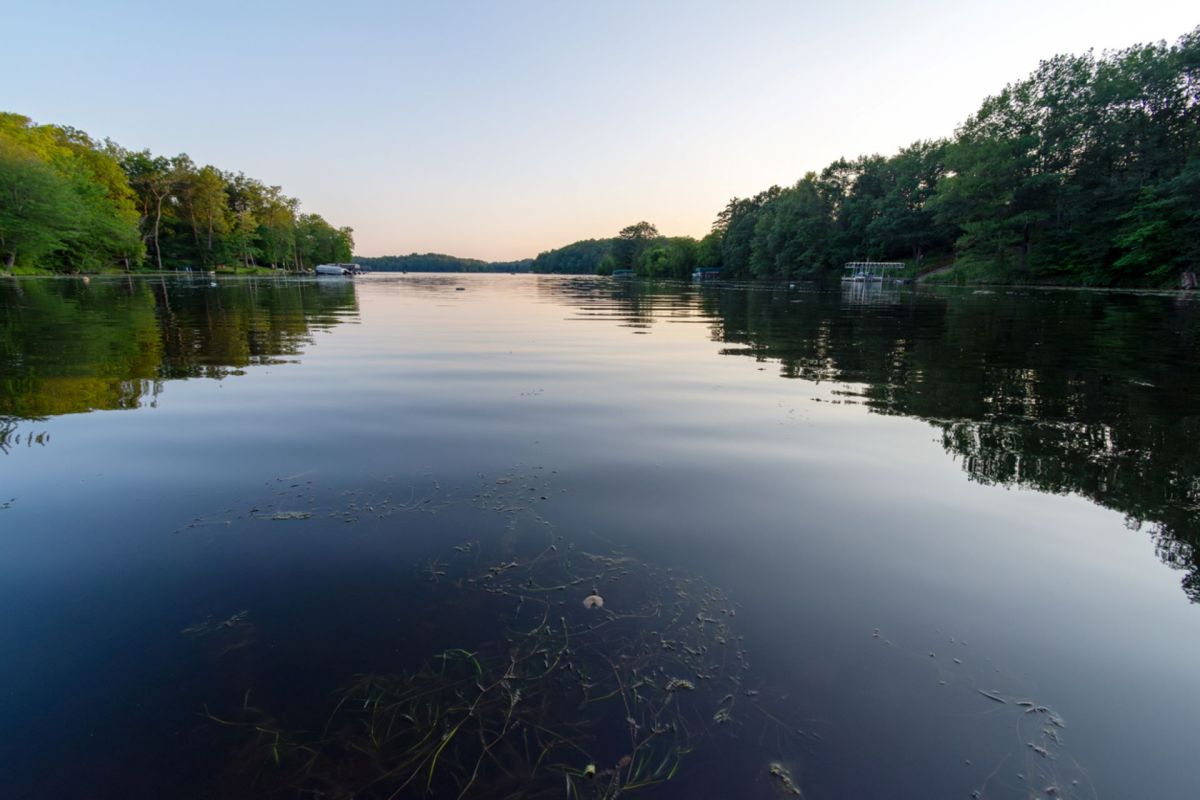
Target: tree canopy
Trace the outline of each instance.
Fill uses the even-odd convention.
[[[1042,62],[1034,73],[986,99],[949,139],[917,142],[890,157],[875,155],[839,160],[785,188],[774,186],[750,198],[733,198],[718,215],[712,229],[719,239],[723,275],[733,278],[788,278],[837,268],[846,261],[866,259],[907,260],[917,265],[956,263],[965,274],[992,280],[1062,282],[1096,285],[1141,285],[1169,282],[1200,262],[1200,68],[1199,27],[1170,45],[1160,41],[1102,54],[1062,55]]]
[[[963,279],[1118,286],[1173,284],[1200,260],[1200,31],[1200,26],[1173,43],[1140,44],[1103,54],[1060,55],[1042,62],[1031,75],[986,98],[949,138],[915,142],[891,156],[871,155],[839,159],[787,186],[772,186],[751,197],[730,199],[703,240],[663,236],[651,222],[637,221],[610,238],[584,240],[541,253],[534,260],[497,264],[430,253],[365,259],[378,269],[608,274],[622,268],[647,277],[685,278],[697,267],[720,268],[723,278],[783,280],[835,271],[848,260],[905,260],[918,272],[949,266]],[[37,125],[17,114],[0,114],[0,262],[9,270],[29,267],[65,271],[149,265],[159,270],[234,265],[297,269],[352,259],[353,231],[300,211],[299,201],[251,177],[196,164],[185,154],[169,157],[97,142],[69,126]]]
[[[197,166],[185,153],[170,158],[143,151],[129,151],[110,141],[98,142],[70,126],[39,125],[18,114],[0,113],[0,259],[6,269],[41,269],[61,272],[94,271],[107,268],[212,269],[228,265],[305,269],[326,261],[349,261],[353,246],[352,229],[334,227],[318,215],[301,213],[299,201],[283,194],[281,188],[211,166]]]

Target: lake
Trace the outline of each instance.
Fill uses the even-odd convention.
[[[1173,295],[1018,289],[690,286],[546,275],[372,275],[357,280],[161,278],[0,280],[0,686],[0,794],[8,798],[313,797],[912,797],[1198,797],[1200,725],[1200,410],[1200,303]]]

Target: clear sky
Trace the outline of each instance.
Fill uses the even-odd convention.
[[[1075,0],[844,2],[589,2],[361,2],[78,2],[6,3],[0,108],[168,155],[186,151],[195,159],[277,184],[334,224],[355,227],[358,255],[436,251],[488,259],[520,258],[582,238],[609,236],[625,225],[646,218],[667,234],[703,235],[728,199],[792,181],[840,156],[890,152],[917,139],[948,135],[982,100],[1056,53],[1117,48],[1144,41],[1177,38],[1200,22],[1195,2]]]

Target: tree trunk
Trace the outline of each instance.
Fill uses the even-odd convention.
[[[199,232],[194,209],[189,206],[189,216],[193,233],[194,243],[198,250],[200,246],[200,241]]]
[[[11,251],[6,254],[4,264],[5,262],[5,270],[12,270],[15,264],[16,251]]]
[[[157,195],[156,215],[153,234],[157,269],[161,272],[163,268],[162,265],[161,252],[159,240],[159,235],[162,212],[162,205],[165,194]]]

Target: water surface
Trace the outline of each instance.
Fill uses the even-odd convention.
[[[1200,614],[1197,304],[1174,296],[1019,290],[979,292],[655,285],[586,278],[406,275],[347,280],[11,280],[0,283],[0,642],[0,784],[8,797],[92,797],[389,796],[403,781],[376,773],[382,746],[370,713],[423,679],[439,701],[405,709],[445,747],[399,795],[542,796],[599,796],[635,771],[665,779],[637,790],[655,797],[785,797],[793,784],[808,797],[1074,797],[1197,796],[1195,675],[1200,674]],[[492,669],[524,657],[519,674],[490,690],[521,724],[483,729],[502,738],[468,785],[473,745],[454,731]],[[555,741],[533,721],[567,734],[530,773],[529,738]],[[583,608],[590,593],[606,596],[604,609]]]

